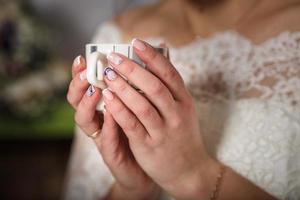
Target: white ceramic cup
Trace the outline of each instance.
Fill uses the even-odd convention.
[[[90,84],[94,86],[102,89],[106,89],[106,85],[103,79],[104,74],[103,73],[105,68],[108,67],[107,56],[110,52],[114,52],[122,54],[126,56],[131,59],[137,63],[142,67],[146,68],[145,62],[144,64],[135,53],[133,49],[133,46],[129,44],[87,44],[86,47],[86,53],[87,69],[86,74],[87,72],[87,79]],[[164,47],[155,47],[156,50],[161,53],[165,56],[167,57],[168,51],[168,49]],[[102,100],[101,99],[97,106],[97,110],[102,111],[104,108],[104,104]]]

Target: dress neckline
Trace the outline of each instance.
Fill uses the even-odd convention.
[[[184,49],[196,46],[202,43],[208,43],[220,41],[224,41],[224,38],[229,39],[231,39],[228,41],[238,41],[251,46],[255,48],[273,48],[274,44],[285,43],[295,43],[293,42],[299,43],[300,39],[300,31],[289,31],[287,30],[280,32],[272,37],[270,37],[263,41],[259,43],[255,43],[248,37],[241,34],[234,30],[225,30],[227,31],[218,32],[209,37],[203,37],[199,35],[193,40],[190,42],[186,44],[177,47],[169,43],[167,43],[169,49],[178,50]],[[123,33],[123,31],[113,22],[108,22],[107,25],[114,29],[115,29],[118,34],[119,37],[119,41],[123,41],[122,37]],[[151,43],[152,42],[157,45],[161,42],[165,41],[163,37],[157,37],[150,37],[144,38],[142,39]]]

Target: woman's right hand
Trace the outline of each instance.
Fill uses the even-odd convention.
[[[116,180],[116,181],[106,199],[154,199],[158,196],[159,188],[145,173],[137,163],[129,147],[128,140],[109,112],[98,112],[96,109],[97,104],[102,96],[100,88],[91,87],[86,79],[86,64],[85,60],[81,55],[74,60],[72,68],[72,79],[70,83],[67,98],[68,101],[76,111],[75,116],[75,122],[88,136],[101,129],[101,133],[97,135],[94,141],[103,158]],[[102,158],[94,158],[98,160]]]

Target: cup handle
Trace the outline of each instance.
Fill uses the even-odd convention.
[[[103,54],[99,52],[92,52],[87,59],[87,78],[88,82],[96,87],[103,89],[106,88],[106,85],[104,81],[103,80],[103,71],[104,69],[107,65],[107,60],[105,54]]]
[[[107,60],[105,54],[103,54],[99,52],[92,52],[87,58],[87,78],[88,82],[96,87],[103,89],[107,88],[106,87],[106,85],[104,81],[103,80],[103,73],[104,69],[107,65]],[[96,109],[96,110],[101,111],[105,110],[104,109],[104,103],[102,99],[98,102]]]

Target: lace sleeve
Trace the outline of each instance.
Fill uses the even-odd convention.
[[[251,66],[251,76],[248,82],[244,82],[244,84],[240,84],[241,91],[237,91],[237,94],[241,94],[241,97],[248,98],[258,97],[261,99],[270,99],[286,103],[291,106],[299,106],[300,102],[300,51],[299,42],[300,34],[291,34],[287,32],[282,34],[279,38],[266,42],[263,48],[255,48],[255,58]]]
[[[187,46],[171,51],[170,56],[193,96],[196,104],[201,132],[208,151],[218,159],[269,193],[280,199],[299,199],[300,195],[300,115],[300,32],[284,32],[277,36],[257,45],[237,33],[231,31],[216,34],[213,38],[200,39]]]
[[[71,153],[67,174],[65,190],[64,199],[81,200],[91,200],[98,199],[105,196],[109,190],[114,180],[108,168],[105,164],[96,146],[92,140],[86,136],[84,132],[77,127],[75,129],[75,136]],[[119,31],[110,22],[106,22],[100,26],[92,40],[93,43],[99,43],[120,42],[120,38]]]

